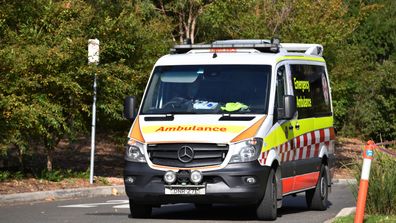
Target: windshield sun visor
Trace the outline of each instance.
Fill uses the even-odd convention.
[[[196,81],[200,73],[198,70],[198,72],[188,71],[169,71],[162,73],[160,77],[161,81],[161,82],[168,83],[192,83]]]

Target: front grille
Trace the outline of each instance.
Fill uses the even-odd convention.
[[[219,145],[219,144],[200,143],[192,144],[162,144],[148,145],[148,149],[147,149],[151,162],[155,164],[160,165],[175,167],[198,167],[216,165],[220,165],[224,160],[227,154],[228,150],[228,145],[224,144]],[[179,160],[178,155],[179,150],[183,147],[189,147],[193,149],[194,153],[192,160],[188,162],[183,162]]]

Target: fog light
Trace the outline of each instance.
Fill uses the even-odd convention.
[[[172,171],[167,171],[164,176],[164,180],[166,183],[171,184],[175,182],[176,180],[176,173]]]
[[[198,184],[202,181],[203,177],[202,173],[200,171],[194,170],[193,170],[190,175],[190,178],[191,182],[196,183],[194,184]]]
[[[134,177],[129,176],[125,178],[125,182],[131,184],[133,184],[135,181]]]
[[[247,177],[246,180],[247,183],[251,184],[255,184],[256,183],[256,179],[253,177]]]

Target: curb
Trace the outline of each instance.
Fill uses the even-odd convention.
[[[333,179],[332,182],[333,184],[338,185],[355,185],[357,184],[357,180],[353,178],[349,178],[351,179]]]
[[[116,195],[125,195],[125,189],[124,185],[118,185],[116,186],[105,186],[85,188],[65,189],[59,190],[45,191],[22,193],[17,194],[1,195],[0,198],[0,206],[3,205],[18,204],[32,202],[45,201],[49,201],[63,199],[67,199],[85,197],[91,198],[92,197]]]
[[[339,213],[333,218],[326,221],[323,223],[332,223],[336,218],[350,215],[356,212],[356,207],[349,207],[341,209]]]

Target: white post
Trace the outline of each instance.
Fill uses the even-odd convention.
[[[97,79],[96,72],[94,76],[93,91],[94,89],[93,95],[92,116],[91,140],[91,148],[90,169],[90,184],[93,184],[94,168],[94,164],[95,142],[96,120],[96,102],[97,82],[96,84]],[[88,64],[93,64],[97,65],[99,62],[99,40],[97,39],[89,39],[88,42]]]

